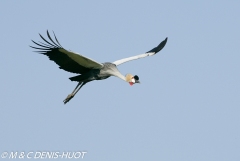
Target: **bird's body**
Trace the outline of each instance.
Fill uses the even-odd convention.
[[[91,59],[71,51],[66,50],[60,45],[54,33],[55,41],[53,41],[49,34],[47,30],[47,35],[51,42],[50,42],[45,39],[39,34],[41,38],[46,42],[41,44],[41,42],[37,43],[34,41],[33,42],[41,48],[29,46],[39,50],[38,53],[48,56],[50,60],[54,61],[55,63],[59,65],[59,68],[69,72],[80,74],[76,76],[69,78],[72,82],[73,81],[79,82],[77,86],[72,93],[68,95],[64,102],[65,104],[72,99],[75,95],[81,88],[82,86],[91,81],[97,80],[101,80],[109,78],[111,76],[115,76],[132,85],[136,83],[140,83],[137,75],[134,76],[130,74],[128,74],[125,76],[120,73],[117,66],[128,61],[129,61],[145,57],[154,55],[162,49],[165,45],[167,41],[167,38],[163,41],[156,47],[149,51],[143,54],[126,58],[113,62],[99,63]]]
[[[108,62],[105,63],[101,63],[103,64],[103,67],[99,69],[92,69],[86,73],[73,77],[69,78],[71,81],[77,81],[77,82],[89,80],[89,81],[96,80],[101,80],[109,78],[111,76],[116,76],[113,74],[120,73],[117,68],[115,64]]]

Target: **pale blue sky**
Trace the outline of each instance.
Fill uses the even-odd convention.
[[[103,0],[97,1],[0,1],[1,37],[0,35],[1,49],[0,70],[1,74],[0,95],[1,100],[0,129],[0,153],[7,151],[88,151],[85,161],[144,161],[149,160],[176,161],[240,161],[240,155],[240,52],[239,48],[240,38],[240,1],[161,1],[157,0],[149,1],[120,1],[116,2]],[[140,78],[141,84],[131,86],[117,78],[112,78],[102,81],[95,81],[88,84],[65,106],[62,101],[75,88],[76,84],[67,78],[76,75],[59,69],[57,65],[45,56],[34,53],[30,47],[32,39],[40,42],[39,32],[45,37],[47,29],[55,32],[62,46],[66,48],[80,53],[100,62],[110,62],[123,58],[143,53],[158,45],[165,37],[169,38],[165,48],[157,55],[121,65],[119,69],[124,75],[128,73],[137,74]]]

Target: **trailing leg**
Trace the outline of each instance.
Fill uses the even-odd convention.
[[[87,83],[88,82],[79,82],[78,84],[71,94],[70,93],[64,101],[63,100],[64,104],[65,104],[70,101],[81,88],[81,87]],[[78,86],[81,85],[80,87]]]
[[[71,99],[75,96],[73,95],[75,91],[76,91],[80,84],[82,84],[82,82],[79,82],[78,84],[72,92],[72,93],[67,96],[65,100],[63,100],[64,104],[66,104],[69,100],[70,102],[70,98]]]

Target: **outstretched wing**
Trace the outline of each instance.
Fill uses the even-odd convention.
[[[103,67],[103,64],[97,62],[91,59],[71,51],[66,50],[61,46],[56,37],[54,32],[55,41],[52,39],[48,31],[47,32],[48,37],[50,41],[50,42],[45,39],[41,34],[39,34],[45,43],[40,42],[38,43],[32,40],[32,42],[39,46],[37,47],[29,46],[35,49],[37,49],[39,50],[35,52],[39,52],[41,54],[48,56],[50,60],[54,61],[55,63],[59,65],[59,68],[69,72],[82,74],[87,72],[92,69],[99,69]]]
[[[163,49],[164,46],[166,45],[167,41],[168,38],[167,38],[161,42],[158,46],[147,52],[143,54],[138,55],[126,58],[118,60],[114,62],[113,63],[113,64],[118,65],[119,65],[126,62],[137,59],[142,58],[149,56],[155,55],[156,53]]]

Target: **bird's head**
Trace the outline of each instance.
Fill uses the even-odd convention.
[[[126,76],[126,80],[131,86],[136,83],[140,83],[139,78],[137,75],[134,76],[130,74],[127,74]]]

